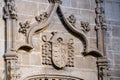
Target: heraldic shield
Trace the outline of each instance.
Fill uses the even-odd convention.
[[[63,44],[63,39],[62,38],[58,38],[57,41],[58,42],[53,42],[52,45],[53,43],[52,48],[52,59],[53,63],[55,66],[56,67],[60,69],[65,67],[67,65],[68,61],[68,55],[67,46],[64,42]]]

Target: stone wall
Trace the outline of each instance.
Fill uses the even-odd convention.
[[[107,27],[108,29],[106,35],[106,51],[108,59],[110,62],[111,78],[113,80],[120,80],[120,0],[106,0],[105,4],[105,8],[107,23]]]
[[[110,61],[111,79],[114,80],[119,80],[120,78],[120,53],[119,55],[120,49],[120,41],[119,43],[120,37],[120,15],[120,1],[118,0],[105,0],[105,10],[107,22],[107,28],[108,28],[106,36],[106,50],[107,56]],[[83,21],[90,23],[90,25],[91,31],[87,33],[86,34],[89,40],[89,48],[94,49],[96,49],[96,33],[94,29],[95,25],[95,9],[96,5],[95,0],[63,0],[62,7],[64,14],[67,16],[74,14],[76,19],[77,19],[77,25],[79,29],[80,25],[80,22]],[[19,27],[19,22],[21,22],[30,21],[30,22],[34,21],[34,17],[39,15],[39,14],[43,12],[47,9],[49,5],[48,0],[14,0],[16,1],[16,5],[18,17],[18,24],[16,28],[16,31],[18,31]],[[3,76],[4,70],[4,65],[3,56],[5,49],[5,40],[4,35],[5,37],[4,27],[5,29],[3,18],[2,19],[3,12],[2,7],[3,9],[4,4],[3,0],[0,0],[0,80],[1,80],[5,77]],[[32,53],[34,54],[26,55],[24,54],[22,58],[22,63],[24,64],[41,65],[39,62],[41,61],[39,54],[40,53],[36,54]],[[76,66],[78,67],[82,67],[80,68],[87,66],[95,65],[95,64],[94,60],[96,59],[92,57],[88,58],[89,57],[85,58],[81,57],[83,58],[77,60],[81,61],[79,60],[84,60],[86,64],[83,65],[82,63],[78,63],[82,65],[83,66]],[[16,41],[16,43],[20,44],[24,42],[23,40],[24,36],[20,34],[18,34]],[[55,15],[52,22],[54,24],[61,25],[59,20],[57,17],[57,15]],[[39,46],[37,41],[39,41],[37,37],[40,35],[36,35],[34,39],[36,41],[35,44],[37,44],[35,53],[36,52],[39,51]],[[92,76],[93,78],[93,80],[97,78],[93,76],[97,75],[89,75],[90,73],[86,76],[88,76],[86,79],[88,79]],[[88,69],[92,69],[96,66],[91,66],[93,67],[85,67]],[[61,26],[58,26],[62,32],[62,30],[65,30],[59,27],[61,27]],[[32,58],[33,56],[35,60],[30,59],[32,55]],[[91,60],[93,63],[91,63],[90,64]],[[76,54],[79,55],[79,53]],[[89,65],[87,63],[90,63]],[[86,75],[84,75],[85,78]],[[87,70],[82,70],[85,71]],[[18,39],[20,40],[17,40]]]

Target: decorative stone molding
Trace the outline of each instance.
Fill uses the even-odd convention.
[[[75,26],[76,21],[76,17],[75,19],[74,15],[70,15],[69,18],[67,18],[70,23],[74,26]]]
[[[109,80],[110,73],[109,72],[108,62],[106,58],[104,57],[100,57],[102,58],[98,58],[97,64],[98,68],[98,80]]]
[[[96,24],[96,30],[98,30],[98,27],[101,27],[102,29],[106,29],[106,23],[105,25],[106,21],[104,15],[105,12],[104,11],[103,7],[101,6],[103,2],[103,0],[96,0],[96,9],[95,7],[96,16],[95,20]]]
[[[40,31],[45,30],[50,23],[52,18],[56,11],[58,7],[59,3],[55,2],[54,5],[52,2],[51,4],[51,0],[50,1],[50,4],[48,10],[45,12],[48,14],[47,19],[46,17],[42,23],[37,23],[39,22],[31,24],[31,27],[28,29],[27,34],[27,44],[31,44],[32,46],[32,38],[33,34],[37,31]]]
[[[62,10],[60,6],[58,6],[58,8],[57,12],[60,18],[60,19],[64,25],[68,30],[70,30],[71,33],[75,33],[78,34],[79,38],[82,40],[84,47],[84,52],[87,52],[88,48],[88,41],[85,34],[79,30],[77,29],[75,25],[74,26],[69,22],[68,18],[64,17],[66,16],[64,15]]]
[[[21,23],[20,21],[19,26],[20,24],[19,32],[25,35],[25,37],[27,33],[27,29],[31,28],[30,27],[30,22],[26,21],[25,23]]]
[[[95,29],[97,33],[97,38],[98,38],[97,40],[97,44],[98,50],[102,52],[103,54],[104,52],[104,35],[106,28],[106,24],[104,23],[106,23],[105,19],[104,14],[105,13],[103,7],[102,6],[103,0],[96,0],[96,6],[95,10],[96,14],[95,22],[96,24]]]
[[[26,37],[26,43],[21,45],[18,49],[18,50],[22,49],[28,51],[29,51],[34,48],[33,47],[32,38],[35,32],[41,31],[41,32],[47,29],[49,25],[52,20],[53,15],[57,12],[58,15],[61,21],[66,28],[70,33],[81,41],[84,48],[83,51],[83,55],[91,55],[98,58],[98,57],[102,57],[105,56],[101,54],[104,52],[99,49],[100,50],[88,50],[89,45],[88,44],[88,40],[84,32],[86,32],[90,30],[88,23],[82,22],[83,32],[77,29],[75,24],[76,22],[74,15],[69,16],[69,18],[66,18],[65,15],[64,15],[60,5],[61,1],[62,0],[49,0],[50,4],[48,10],[44,13],[39,16],[38,16],[34,18],[38,21],[32,24],[28,24],[30,23],[27,21],[24,23],[20,23],[20,25],[19,32],[25,35]],[[68,40],[69,41],[65,43],[64,41],[65,41],[63,37],[59,36],[56,39],[55,35],[60,33],[56,32],[51,32],[52,35],[50,39],[47,39],[46,35],[43,35],[42,38],[43,43],[42,46],[42,64],[45,65],[52,65],[57,69],[61,69],[65,67],[74,67],[74,61],[75,47],[73,46],[74,42],[74,39],[72,38]],[[19,67],[17,66],[18,64],[18,58],[15,52],[12,56],[13,51],[9,53],[10,55],[6,54],[4,58],[5,58],[7,74],[7,80],[19,80]],[[96,0],[97,7],[96,10],[96,20],[95,18],[96,25],[96,29],[98,29],[104,30],[105,28],[104,12],[100,5],[101,5],[102,0]],[[5,13],[4,18],[7,19],[9,18],[12,19],[16,20],[17,19],[17,15],[15,11],[15,9],[14,0],[5,0]],[[104,79],[104,75],[106,75],[107,74],[103,71],[107,69],[106,65],[106,61],[104,62],[102,62],[104,66],[101,66],[101,60],[100,62],[99,59],[97,63],[98,67],[98,74],[100,75],[99,79],[101,80],[106,80],[106,78]],[[8,28],[10,27],[11,28],[7,30],[12,30],[11,33],[13,36],[14,31],[14,30],[11,29],[15,29],[15,22],[13,22],[12,27],[9,23],[13,21],[14,20],[10,21],[7,22]],[[68,78],[79,80],[84,80],[82,79],[74,78],[69,76],[65,76],[65,79],[70,79]],[[44,79],[40,77],[33,77],[31,78],[27,78],[27,80],[36,79]],[[98,38],[100,37],[104,35],[102,34],[97,36],[99,37],[97,38],[101,41],[101,39]],[[10,37],[12,37],[13,39],[9,39],[13,42],[11,43],[14,43],[14,39],[11,35]],[[100,45],[100,49],[102,46],[102,48],[105,46],[101,45],[103,46]],[[103,44],[103,42],[100,42],[100,43],[97,44]],[[61,76],[60,78],[58,79],[61,79]],[[46,80],[48,79],[46,78],[45,78]],[[95,30],[97,31],[99,30]],[[14,64],[14,68],[13,66]],[[63,78],[63,75],[62,77]]]
[[[44,43],[42,46],[42,64],[45,65],[52,65],[52,60],[51,62],[52,54],[51,56],[52,50],[52,46],[50,41],[48,40],[47,39],[46,35],[44,35],[43,34],[42,39]]]
[[[6,41],[6,45],[5,52],[9,51],[10,50],[14,50],[15,44],[15,35],[16,37],[15,30],[17,29],[15,29],[17,22],[17,14],[15,8],[15,0],[4,0],[4,4],[5,3],[3,8],[4,12],[3,10],[4,13],[3,18],[5,21],[5,26],[6,24],[5,29],[6,29],[5,32],[6,36],[5,36],[7,40],[4,41]]]
[[[35,18],[37,22],[38,21],[40,23],[47,18],[48,18],[48,16],[47,12],[42,13],[44,14],[40,14],[40,16],[36,16]]]
[[[74,43],[74,40],[72,39],[71,38],[67,44],[68,46],[68,64],[65,66],[70,67],[74,67],[74,58],[75,52],[74,54],[75,50],[74,52],[74,45],[73,47]]]
[[[81,23],[82,31],[85,32],[85,33],[90,31],[89,23],[87,22],[85,22],[81,21]]]
[[[5,80],[19,80],[20,76],[19,70],[20,66],[19,65],[18,58],[17,54],[11,51],[12,52],[7,53],[4,57],[6,66],[6,74],[7,78],[6,76],[7,79]]]
[[[77,77],[70,76],[60,75],[52,75],[48,74],[44,74],[42,75],[36,75],[25,78],[24,80],[38,80],[36,79],[41,80],[52,80],[50,79],[55,80],[59,80],[57,79],[62,80],[69,80],[67,79],[76,80],[85,80]],[[47,75],[47,76],[46,77],[46,75]]]
[[[6,28],[5,33],[6,34],[5,37],[6,37],[5,40],[6,38],[5,43],[6,43],[5,46],[6,46],[5,51],[4,57],[5,61],[6,77],[6,80],[19,80],[20,75],[19,74],[19,66],[17,53],[15,51],[15,46],[16,32],[17,15],[15,8],[15,0],[4,0],[5,4],[4,9],[3,7],[4,13],[3,17],[5,21],[5,30]]]
[[[17,19],[17,16],[15,8],[15,1],[13,0],[5,0],[4,15],[4,19],[12,18],[13,19]]]
[[[50,5],[48,9],[45,13],[41,14],[41,16],[39,16],[38,20],[36,16],[36,18],[39,22],[40,20],[40,23],[36,22],[38,23],[34,23],[30,25],[31,27],[27,30],[26,37],[27,39],[26,44],[28,44],[32,46],[33,47],[32,41],[32,37],[34,33],[38,31],[42,31],[46,30],[52,19],[52,18],[56,11],[57,11],[58,16],[59,16],[61,21],[66,28],[73,34],[77,34],[80,40],[82,40],[83,46],[84,44],[84,49],[83,53],[85,53],[85,55],[91,51],[88,51],[88,45],[89,47],[88,42],[88,41],[85,34],[83,33],[89,31],[88,23],[84,24],[82,22],[82,26],[84,26],[83,30],[85,31],[83,32],[79,31],[81,30],[76,29],[75,22],[76,24],[76,20],[74,16],[74,15],[69,16],[69,18],[67,18],[65,17],[61,8],[60,3],[54,2],[53,1],[55,0],[51,1],[53,0],[48,1],[50,2]],[[98,52],[94,54],[99,55],[98,53],[100,52]],[[42,19],[42,23],[41,21]]]
[[[105,50],[104,41],[105,43],[104,38],[104,37],[106,29],[106,24],[104,23],[106,23],[105,19],[104,14],[105,13],[103,7],[102,8],[103,0],[96,0],[96,9],[95,7],[96,16],[95,20],[96,26],[95,27],[97,39],[97,46],[98,50],[102,53],[102,57],[99,57],[97,62],[98,70],[98,80],[109,80],[108,73],[109,75],[108,70],[109,70],[107,58],[106,60],[105,55],[106,57]]]

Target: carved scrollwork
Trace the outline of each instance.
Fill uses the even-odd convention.
[[[40,22],[39,23],[43,21],[48,18],[48,13],[46,12],[42,13],[44,14],[40,14],[40,15],[35,17],[36,21]]]
[[[15,1],[13,0],[5,0],[4,15],[4,19],[10,18],[15,19],[17,19],[17,16],[15,8]]]
[[[74,26],[75,26],[76,20],[75,16],[74,15],[70,15],[69,18],[67,18],[70,23]]]
[[[27,33],[27,29],[30,28],[30,24],[27,20],[25,23],[21,23],[20,21],[19,26],[20,24],[19,32],[25,35],[25,37]]]
[[[86,32],[90,31],[89,23],[87,22],[85,22],[81,21],[81,23],[82,31],[86,33]]]

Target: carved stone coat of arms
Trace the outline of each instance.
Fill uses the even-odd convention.
[[[62,38],[58,38],[57,41],[58,42],[54,42],[52,48],[52,60],[54,64],[57,68],[61,68],[65,67],[68,61],[68,57],[67,46],[64,42],[63,44],[63,39]]]

